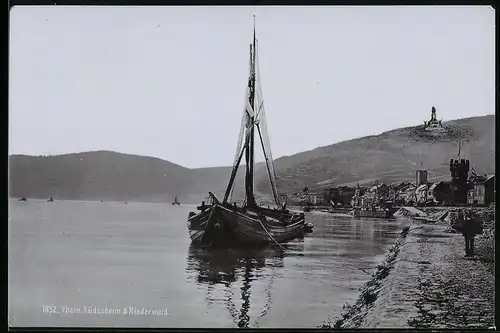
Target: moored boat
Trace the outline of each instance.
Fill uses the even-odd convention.
[[[173,203],[172,201],[172,205],[175,206],[175,205],[180,206],[180,202],[178,201],[177,196],[175,196],[174,201]]]
[[[394,207],[390,206],[372,206],[370,207],[353,207],[351,214],[352,215],[357,218],[392,218],[398,209]]]
[[[232,171],[223,199],[219,201],[213,193],[209,192],[211,202],[207,204],[204,202],[198,207],[199,213],[190,212],[188,220],[188,228],[192,243],[197,244],[216,246],[231,246],[264,245],[285,242],[304,235],[305,231],[305,217],[303,213],[295,212],[286,209],[286,205],[281,205],[279,200],[273,161],[271,153],[258,68],[257,49],[257,41],[254,27],[253,42],[250,46],[250,64],[246,98],[238,143]],[[267,208],[257,205],[254,194],[254,170],[255,132],[257,132],[263,151],[276,208]],[[229,203],[233,191],[236,174],[242,159],[245,154],[245,203],[240,207]]]

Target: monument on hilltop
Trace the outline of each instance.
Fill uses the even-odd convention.
[[[445,130],[441,123],[442,122],[441,120],[437,120],[436,113],[436,108],[433,106],[431,110],[431,119],[428,121],[424,121],[424,129],[427,131],[432,132],[436,132],[440,133],[441,132],[445,132]]]

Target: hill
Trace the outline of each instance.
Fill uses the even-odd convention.
[[[9,157],[9,196],[14,197],[47,198],[51,196],[56,199],[160,202],[171,202],[176,195],[182,203],[199,203],[208,195],[208,191],[212,191],[219,197],[223,197],[232,167],[220,167],[189,169],[167,161],[151,157],[125,154],[109,151],[94,151],[80,153],[51,156],[37,156],[13,155]],[[240,168],[236,181],[234,198],[243,197],[243,168]]]
[[[183,188],[183,184],[190,181],[190,170],[179,165],[156,158],[123,154],[107,151],[97,151],[53,156],[36,156],[14,155],[9,157],[10,196],[22,196],[38,198],[45,198],[49,197],[79,200],[79,199],[112,200],[120,201],[125,200],[171,200],[171,195],[165,189]]]
[[[389,183],[415,179],[415,171],[421,167],[427,169],[430,179],[450,179],[449,164],[450,159],[457,158],[459,140],[461,140],[461,158],[469,158],[477,173],[494,173],[495,139],[495,115],[489,115],[442,122],[447,132],[436,136],[430,135],[423,131],[423,126],[401,128],[380,134],[342,142],[293,155],[279,158],[275,162],[280,192],[300,191],[306,183],[311,190],[343,185],[354,186],[357,182],[368,185],[379,182]],[[269,187],[264,175],[259,174],[258,189]]]
[[[428,170],[430,179],[449,178],[449,160],[457,155],[459,139],[463,140],[462,156],[469,159],[478,173],[494,172],[495,137],[494,132],[494,115],[443,122],[447,132],[437,137],[429,136],[419,127],[402,128],[377,135],[342,142],[289,156],[278,158],[275,163],[280,192],[300,191],[307,182],[309,188],[319,190],[323,188],[342,185],[369,184],[381,181],[388,183],[405,180],[414,180],[415,172],[421,165]],[[232,167],[220,167],[191,169],[157,158],[125,154],[108,151],[95,151],[53,156],[37,156],[13,155],[9,157],[9,194],[14,197],[45,198],[52,196],[56,199],[169,202],[177,195],[180,201],[186,203],[199,203],[211,191],[222,198]],[[258,199],[270,198],[270,190],[265,166],[260,162],[256,167],[256,195]],[[243,194],[243,172],[241,167],[236,180],[235,199],[241,198]]]

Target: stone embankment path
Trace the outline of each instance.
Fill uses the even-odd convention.
[[[354,318],[346,318],[341,327],[346,328],[488,328],[494,327],[495,282],[493,256],[481,254],[485,243],[481,236],[476,237],[477,256],[465,258],[464,241],[462,234],[448,232],[447,224],[413,224],[402,246],[389,275],[381,282],[375,302],[363,308]],[[493,249],[487,249],[488,253]]]

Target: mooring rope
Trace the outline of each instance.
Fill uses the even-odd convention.
[[[274,238],[267,230],[260,219],[257,219],[265,231],[274,242],[284,250],[287,251],[289,250],[287,249],[280,244],[279,242],[274,239]]]

